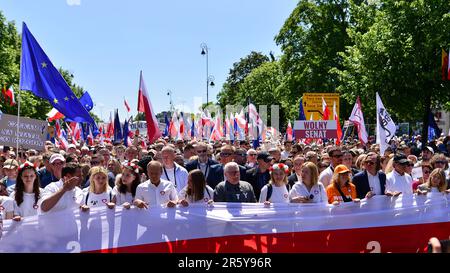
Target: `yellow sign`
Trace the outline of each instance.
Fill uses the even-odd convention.
[[[333,103],[336,103],[336,111],[339,117],[339,93],[304,93],[302,102],[305,116],[307,120],[322,120],[323,118],[322,97],[323,97],[327,105],[330,112],[329,120],[333,120]]]

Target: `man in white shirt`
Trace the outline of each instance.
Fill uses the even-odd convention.
[[[387,173],[386,180],[386,195],[392,195],[396,196],[400,194],[413,194],[412,183],[412,179],[410,175],[406,173],[406,169],[409,163],[409,162],[404,154],[396,154],[394,157],[394,170],[388,174]]]
[[[161,174],[161,178],[165,180],[170,181],[174,186],[178,193],[180,191],[187,185],[188,173],[185,168],[174,162],[175,156],[175,151],[173,147],[169,146],[165,146],[161,151],[163,166],[163,171]]]
[[[79,165],[75,163],[68,163],[62,170],[62,177],[59,181],[51,183],[45,187],[43,195],[39,205],[42,212],[57,211],[78,207],[80,206],[83,196],[83,192],[79,187],[81,180],[81,169]]]
[[[320,173],[319,180],[324,186],[326,188],[330,183],[334,172],[334,168],[342,163],[343,154],[341,148],[337,146],[333,146],[328,150],[328,154],[331,160],[330,166],[328,167]]]
[[[150,206],[154,206],[167,205],[167,207],[174,207],[177,203],[178,199],[176,190],[173,184],[169,181],[162,179],[161,178],[162,171],[163,167],[161,163],[157,161],[150,161],[147,166],[147,172],[150,179],[142,183],[137,187],[136,192],[135,199],[133,203],[136,207],[141,208],[147,208]]]

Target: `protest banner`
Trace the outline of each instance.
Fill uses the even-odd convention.
[[[47,123],[48,122],[40,120],[21,117],[19,119],[19,133],[18,138],[19,144],[19,148],[30,149],[43,150],[47,135],[48,132]],[[0,144],[6,146],[10,146],[15,147],[17,139],[17,116],[5,114],[0,114]]]
[[[310,139],[314,139],[337,138],[337,124],[335,120],[329,120],[325,121],[321,120],[300,120],[294,122],[294,134],[297,139],[306,138]]]

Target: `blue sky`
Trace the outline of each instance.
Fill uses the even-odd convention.
[[[201,54],[200,43],[207,43],[209,50],[209,74],[214,76],[216,86],[209,89],[209,100],[215,101],[233,63],[253,51],[258,51],[268,55],[271,50],[278,56],[282,53],[274,41],[275,36],[296,5],[297,1],[283,0],[144,0],[121,1],[92,0],[2,0],[0,8],[9,21],[14,20],[21,33],[21,21],[26,21],[28,27],[56,67],[62,67],[72,72],[75,76],[74,81],[90,93],[95,103],[94,113],[108,120],[110,111],[118,107],[121,118],[127,116],[123,101],[125,96],[132,109],[131,116],[136,114],[137,95],[139,80],[139,71],[142,70],[147,88],[155,111],[160,112],[169,108],[169,98],[166,91],[171,90],[174,105],[181,110],[189,111],[199,104],[201,99],[206,103],[206,59]]]

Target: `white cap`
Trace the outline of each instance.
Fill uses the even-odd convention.
[[[61,154],[57,153],[55,154],[54,154],[51,156],[49,161],[51,165],[54,161],[58,160],[62,160],[61,161],[65,162],[65,159]]]
[[[73,144],[69,144],[68,146],[69,150],[71,148],[75,148],[76,150],[76,145],[72,143]]]

